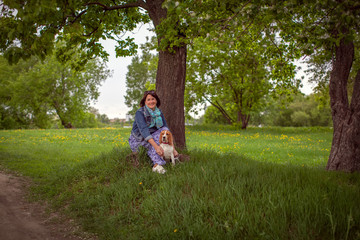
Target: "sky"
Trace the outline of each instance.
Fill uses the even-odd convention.
[[[120,57],[116,58],[115,53],[115,41],[111,40],[103,40],[102,45],[109,54],[109,60],[107,63],[108,68],[113,72],[112,77],[105,80],[99,89],[100,95],[96,102],[91,104],[91,106],[99,110],[99,114],[106,114],[111,119],[118,118],[125,119],[127,113],[130,109],[125,105],[126,85],[126,74],[128,70],[127,68],[131,63],[132,57]],[[148,30],[151,25],[142,25],[131,33],[127,34],[124,38],[128,36],[133,37],[135,42],[139,45],[146,42],[146,36],[150,37],[154,35],[154,33]],[[305,76],[305,82],[303,82],[304,87],[300,90],[306,94],[310,94],[312,91],[311,85],[308,84]],[[302,68],[298,73],[296,77],[299,78],[304,74],[305,66],[301,64]]]
[[[99,110],[99,114],[105,114],[111,119],[117,118],[124,119],[126,118],[126,114],[130,109],[125,105],[126,85],[126,74],[128,71],[128,65],[130,65],[132,57],[120,57],[116,58],[115,49],[116,42],[113,40],[105,40],[101,42],[106,51],[109,53],[109,61],[106,63],[109,70],[113,71],[112,77],[105,80],[102,85],[99,89],[100,95],[95,103],[92,103],[91,106]],[[148,25],[142,25],[136,29],[131,33],[125,35],[124,38],[128,36],[133,37],[138,46],[146,42],[146,36],[150,37],[154,35],[154,33],[148,30],[151,27]]]

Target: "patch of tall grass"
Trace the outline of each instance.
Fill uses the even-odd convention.
[[[190,162],[180,164],[173,168],[169,166],[165,175],[154,174],[150,170],[145,154],[140,154],[141,166],[135,169],[125,159],[129,153],[128,149],[116,148],[109,153],[101,155],[56,175],[52,180],[38,189],[44,194],[51,194],[50,199],[54,199],[58,207],[65,207],[68,213],[80,220],[87,231],[94,232],[102,239],[355,239],[360,237],[360,207],[358,203],[360,180],[359,174],[345,174],[298,166],[287,166],[271,163],[257,162],[235,154],[221,154],[209,151],[195,150],[189,152],[192,158]]]

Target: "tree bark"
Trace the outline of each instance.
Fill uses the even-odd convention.
[[[187,50],[185,46],[183,47],[175,48],[175,53],[171,53],[167,51],[160,51],[156,81],[156,90],[158,95],[162,102],[161,107],[169,127],[174,136],[176,147],[182,148],[186,148],[185,131],[184,97],[185,89],[186,65],[186,56]]]
[[[169,127],[174,137],[176,147],[183,149],[186,148],[185,129],[184,99],[186,71],[186,61],[187,49],[186,44],[182,46],[174,47],[172,49],[159,51],[159,57],[156,80],[156,91],[161,101],[161,109],[165,117]],[[156,29],[163,19],[167,18],[167,10],[161,6],[164,0],[148,0],[146,3],[146,9]],[[160,43],[161,39],[158,35],[158,42]]]
[[[241,128],[244,129],[246,129],[248,125],[248,123],[250,119],[250,114],[242,114],[242,112],[240,111],[238,111],[238,122],[240,122],[241,120],[242,126]]]
[[[353,92],[351,100],[351,104],[349,104],[347,88],[347,84],[353,61],[354,61],[354,46],[353,42],[346,42],[342,39],[339,46],[336,47],[335,57],[330,78],[330,98],[333,122],[333,138],[330,155],[328,161],[326,169],[329,170],[337,170],[349,172],[360,171],[360,70],[358,70],[355,80]]]
[[[65,118],[65,115],[63,111],[62,111],[60,106],[58,102],[56,101],[54,101],[53,104],[54,107],[57,115],[58,115],[59,118],[63,127],[66,128],[74,128],[72,124]]]

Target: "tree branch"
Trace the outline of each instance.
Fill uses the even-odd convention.
[[[143,8],[146,10],[148,10],[147,5],[143,0],[139,0],[135,2],[132,2],[120,5],[108,6],[102,3],[98,2],[90,2],[85,4],[85,6],[97,5],[98,6],[102,7],[104,11],[108,11],[120,9],[124,9],[128,8],[139,7]]]
[[[360,9],[360,5],[356,5],[352,7],[351,6],[350,10],[359,10]]]
[[[101,25],[101,24],[103,20],[101,18],[99,22],[99,24],[93,29],[94,30],[89,33],[85,35],[82,36],[89,37],[90,36],[98,30],[100,25]]]
[[[205,99],[211,103],[209,104],[211,104],[218,109],[227,120],[229,124],[233,124],[231,123],[234,122],[233,120],[220,105],[220,104],[212,102],[211,100],[204,96]]]
[[[246,6],[249,4],[250,4],[251,0],[250,0],[244,4],[239,11],[234,14],[232,15],[234,16],[231,16],[224,21],[226,23],[227,22],[229,22],[233,20],[245,7]],[[224,24],[222,28],[220,29],[223,30],[227,27],[227,26],[228,25]]]
[[[80,14],[75,15],[74,13],[70,15],[63,16],[63,20],[62,23],[57,26],[53,26],[56,28],[60,30],[61,29],[66,25],[71,25],[77,21],[81,16],[87,12],[87,10],[84,10],[79,13]],[[70,18],[73,17],[73,18],[70,22],[69,17]],[[68,19],[69,21],[67,21]]]

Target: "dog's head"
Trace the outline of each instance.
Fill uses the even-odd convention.
[[[173,145],[173,138],[171,132],[167,130],[163,130],[160,134],[160,136],[159,140],[160,144],[164,143],[166,144]]]

